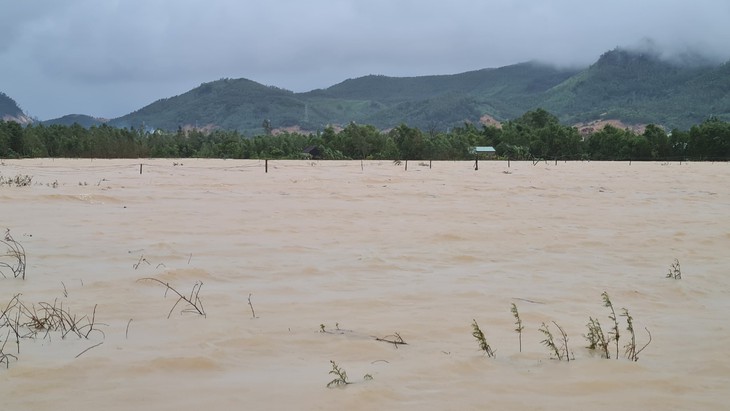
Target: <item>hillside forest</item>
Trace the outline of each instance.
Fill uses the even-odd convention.
[[[656,125],[649,125],[642,134],[609,126],[583,137],[577,128],[561,124],[556,116],[542,109],[536,109],[503,124],[501,128],[467,123],[444,132],[423,130],[403,124],[384,132],[374,126],[352,123],[338,130],[331,127],[309,134],[283,132],[275,135],[265,126],[263,135],[247,137],[236,131],[218,129],[210,132],[179,129],[175,132],[153,131],[112,127],[104,124],[85,128],[78,124],[68,126],[35,124],[24,126],[12,121],[0,121],[0,158],[58,157],[69,158],[174,158],[303,159],[310,158],[304,149],[316,147],[320,159],[445,160],[466,160],[475,158],[472,149],[476,146],[494,146],[498,158],[518,160],[541,159],[580,160],[640,160],[655,161],[684,159],[703,161],[727,161],[730,157],[730,123],[712,117],[686,130],[675,129],[668,132]]]

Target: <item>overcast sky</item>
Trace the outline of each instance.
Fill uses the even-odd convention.
[[[130,113],[158,99],[181,94],[205,82],[225,78],[245,78],[295,91],[307,91],[368,74],[403,76],[455,73],[537,60],[563,65],[590,65],[605,51],[618,47],[636,47],[650,42],[669,55],[697,49],[721,61],[730,60],[730,0],[272,0],[0,0],[0,90],[16,100],[26,113],[43,120],[74,113],[110,118]]]

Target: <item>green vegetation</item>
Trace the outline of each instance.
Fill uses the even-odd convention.
[[[655,160],[725,160],[730,159],[730,62],[719,66],[698,58],[690,63],[667,62],[656,55],[617,49],[604,53],[593,65],[584,69],[561,69],[533,62],[455,74],[400,78],[372,75],[345,81],[325,89],[297,93],[243,79],[223,79],[206,83],[181,95],[161,99],[128,115],[105,122],[88,116],[72,115],[24,127],[13,121],[0,121],[0,158],[35,157],[92,157],[104,158],[171,157],[258,158],[302,159],[304,147],[316,146],[322,159],[399,159],[470,160],[470,146],[493,145],[499,157],[512,159]],[[649,124],[642,134],[610,126],[586,136],[569,124],[596,120],[620,120],[627,124]],[[23,123],[23,113],[14,100],[0,92],[0,116]],[[485,113],[503,122],[501,128],[479,125]]]
[[[141,129],[118,129],[105,124],[88,128],[75,124],[70,126],[37,124],[24,127],[14,121],[0,121],[0,158],[56,157],[77,158],[183,158],[192,157],[254,159],[309,159],[311,155],[303,153],[306,147],[317,147],[319,159],[458,160],[473,160],[472,146],[494,146],[499,158],[517,160],[637,160],[666,161],[670,160],[727,161],[730,157],[730,124],[713,117],[684,131],[674,129],[669,133],[652,124],[641,134],[608,126],[588,136],[581,136],[576,128],[562,125],[557,117],[543,109],[536,109],[503,124],[501,128],[493,126],[480,126],[467,122],[442,133],[433,128],[426,131],[402,124],[384,133],[372,125],[349,124],[339,131],[330,126],[319,132],[307,134],[294,132],[248,137],[236,131],[218,129],[210,131],[180,129],[176,132],[148,131]]]
[[[327,388],[329,388],[348,385],[352,383],[348,381],[347,374],[345,370],[339,367],[335,361],[330,360],[332,369],[328,372],[336,377],[327,384]],[[372,379],[372,377],[369,378]]]
[[[614,49],[603,54],[596,63],[540,96],[539,105],[557,113],[562,122],[572,123],[601,118],[619,119],[628,124],[651,123],[661,124],[669,128],[685,128],[702,121],[709,115],[718,115],[726,120],[730,119],[727,103],[727,92],[730,87],[730,65],[713,65],[698,59],[691,63],[668,62],[653,54]]]

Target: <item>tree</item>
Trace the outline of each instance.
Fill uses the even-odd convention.
[[[389,134],[394,141],[402,158],[406,160],[423,159],[425,145],[423,135],[419,129],[409,127],[404,124],[402,124],[392,130]]]
[[[650,154],[652,159],[663,159],[669,156],[671,151],[671,148],[668,136],[662,128],[653,124],[648,124],[643,134],[649,145]]]
[[[23,150],[24,146],[23,141],[23,131],[22,127],[19,123],[12,121],[8,122],[3,122],[5,126],[5,131],[8,137],[9,148],[10,154],[15,156],[19,156],[23,155]]]
[[[699,125],[693,126],[689,131],[689,139],[687,149],[690,156],[703,160],[710,159],[727,159],[730,155],[730,123],[723,122],[716,118],[710,118]]]

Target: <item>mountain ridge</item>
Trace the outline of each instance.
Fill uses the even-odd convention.
[[[381,129],[388,129],[402,123],[428,130],[443,130],[468,122],[477,123],[485,115],[503,121],[516,118],[527,111],[542,108],[554,114],[565,124],[588,123],[594,121],[617,120],[627,124],[658,124],[668,128],[687,128],[709,117],[730,120],[730,63],[714,64],[699,58],[676,62],[665,60],[657,53],[617,48],[604,53],[592,64],[584,68],[561,68],[533,61],[454,74],[401,77],[370,75],[345,80],[326,88],[297,93],[244,78],[236,79],[225,78],[205,83],[179,95],[163,98],[123,116],[109,120],[107,124],[118,127],[153,128],[172,130],[191,127],[233,129],[249,134],[263,133],[265,123],[274,128],[297,128],[309,131],[321,130],[329,125],[345,125],[351,122],[373,125]],[[93,126],[99,120],[86,116],[71,115],[47,121],[43,124],[61,124],[78,118]]]

